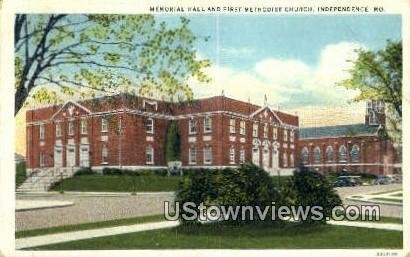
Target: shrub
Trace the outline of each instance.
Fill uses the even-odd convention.
[[[122,175],[123,173],[123,171],[121,169],[117,168],[103,168],[103,172],[102,170],[103,175]]]
[[[15,179],[16,187],[17,188],[22,184],[23,184],[26,179],[26,163],[24,162],[18,162],[20,163],[16,163]]]
[[[319,173],[311,171],[303,167],[299,170],[295,171],[293,177],[289,181],[288,185],[286,188],[286,193],[288,202],[293,205],[306,207],[321,206],[323,209],[324,218],[320,222],[326,222],[325,217],[330,217],[331,215],[332,208],[342,203],[340,198],[334,189],[330,181],[324,176]],[[308,219],[303,221],[309,223],[315,222],[309,214]]]
[[[167,163],[171,161],[179,161],[180,159],[180,135],[178,129],[177,122],[173,121],[168,125],[167,132],[165,146],[165,158]]]
[[[198,205],[202,203],[205,205],[234,206],[259,206],[263,208],[266,206],[271,206],[272,202],[281,203],[281,198],[274,185],[272,180],[266,172],[260,168],[252,164],[247,164],[235,169],[211,170],[201,169],[187,172],[188,175],[183,177],[179,185],[177,192],[177,199],[180,203],[180,208],[184,202],[192,202]],[[268,216],[272,213],[268,211]],[[181,214],[185,211],[180,210]]]
[[[91,168],[87,167],[88,168],[82,168],[78,170],[75,174],[75,176],[90,175],[96,174],[95,173]]]

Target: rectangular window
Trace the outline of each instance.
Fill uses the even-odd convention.
[[[276,140],[278,139],[278,128],[277,127],[273,127],[273,139]]]
[[[189,122],[189,134],[194,134],[198,131],[197,130],[196,120],[192,119],[190,119]]]
[[[235,148],[232,146],[229,151],[229,156],[230,164],[235,164]]]
[[[40,167],[44,167],[45,165],[45,154],[42,152],[40,152],[40,161],[39,159],[40,163]]]
[[[74,135],[74,123],[73,121],[69,121],[68,124],[68,135]]]
[[[151,147],[147,147],[146,150],[146,164],[154,164],[154,149]]]
[[[101,132],[108,132],[108,119],[106,117],[102,117],[101,120]]]
[[[245,135],[246,131],[245,122],[246,121],[242,120],[240,122],[240,133],[241,135]]]
[[[197,152],[195,147],[191,147],[190,149],[189,147],[189,164],[196,164],[197,162]]]
[[[40,140],[44,140],[45,136],[45,128],[44,124],[41,124],[39,128],[39,136]]]
[[[204,119],[204,132],[211,132],[212,130],[212,120],[210,116],[206,116]]]
[[[108,162],[108,147],[105,145],[103,145],[102,150],[102,162],[103,164],[107,164]]]
[[[152,133],[150,134],[154,133],[154,120],[151,118],[147,118],[149,119],[146,119],[145,123],[146,133]]]
[[[55,124],[55,129],[56,137],[60,137],[62,136],[61,123],[59,122]]]
[[[254,123],[253,126],[253,137],[258,137],[258,124]]]
[[[268,124],[264,124],[264,127],[263,132],[264,138],[268,138]]]
[[[290,142],[294,143],[292,142],[294,142],[294,137],[295,133],[292,129],[290,132]]]
[[[203,151],[204,157],[204,164],[212,164],[212,148],[210,147],[205,147]]]
[[[231,117],[229,125],[229,129],[230,133],[236,133],[236,120],[232,118]]]
[[[86,119],[82,119],[81,122],[81,134],[86,135],[88,132],[88,123]]]
[[[240,148],[240,153],[239,160],[240,164],[246,163],[245,162],[245,150],[243,147],[241,150]]]
[[[288,131],[289,130],[285,129],[283,131],[283,140],[286,142],[288,139]]]

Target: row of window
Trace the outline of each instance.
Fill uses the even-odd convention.
[[[147,133],[154,133],[154,120],[151,118],[147,118],[145,121],[145,129]],[[204,132],[207,133],[212,131],[212,121],[211,117],[207,116],[204,119]],[[189,133],[193,134],[197,133],[197,121],[194,119],[189,119]],[[81,134],[86,135],[88,132],[88,123],[86,119],[81,119]],[[101,132],[108,132],[108,119],[102,116],[101,121]],[[236,119],[230,119],[229,130],[231,134],[236,133]],[[70,120],[68,123],[68,135],[75,135],[74,121]],[[246,128],[245,121],[241,119],[240,123],[239,135],[246,135]],[[62,136],[62,131],[61,122],[57,122],[55,125],[55,129],[56,137]],[[254,123],[252,133],[253,137],[258,137],[259,129],[259,124]],[[40,139],[43,140],[45,136],[45,128],[44,124],[40,124]],[[264,124],[263,131],[263,137],[268,139],[268,132],[269,128],[268,124]],[[272,128],[273,139],[276,140],[278,139],[278,130],[277,126]],[[287,129],[283,129],[283,139],[285,142],[288,141],[288,135],[289,133]],[[294,138],[295,134],[293,130],[290,131],[289,141],[294,143]],[[121,118],[119,124],[119,129],[122,129]]]
[[[145,160],[146,164],[154,164],[154,151],[153,147],[149,146],[147,146],[145,152]],[[101,160],[102,164],[108,164],[108,154],[109,156],[108,146],[104,144],[102,147],[101,156]]]
[[[360,158],[360,149],[358,145],[353,145],[350,151],[351,162],[359,162]],[[348,153],[347,148],[343,145],[341,145],[338,150],[338,161],[341,162],[347,162],[347,157]],[[332,146],[328,146],[326,149],[325,158],[326,156],[326,162],[333,162],[334,160],[334,151]],[[321,161],[321,152],[320,147],[316,146],[313,151],[313,162],[316,163],[320,163]],[[302,162],[304,163],[308,163],[309,159],[309,151],[307,147],[304,147],[301,152]]]

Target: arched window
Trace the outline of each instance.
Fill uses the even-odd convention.
[[[345,146],[343,145],[342,144],[339,148],[339,162],[346,162],[347,160],[347,150]]]
[[[287,167],[288,165],[288,158],[286,153],[287,152],[283,153],[283,167]]]
[[[321,161],[321,152],[319,147],[317,145],[314,149],[314,162],[316,163],[320,163]]]
[[[307,147],[304,147],[301,152],[302,161],[304,164],[308,163],[309,157],[309,152]]]
[[[290,155],[290,167],[294,167],[294,156],[292,152]]]
[[[334,159],[333,154],[333,148],[332,146],[328,146],[326,150],[326,156],[327,162],[333,162],[333,157]]]
[[[351,150],[351,161],[354,162],[359,162],[360,156],[360,150],[358,145],[353,145],[353,146]]]
[[[107,145],[104,144],[102,147],[102,163],[108,163],[108,150]]]
[[[369,122],[370,126],[372,124],[376,124],[378,123],[377,118],[375,111],[371,110],[369,113]]]

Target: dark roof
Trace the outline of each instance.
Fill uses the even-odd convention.
[[[378,126],[370,126],[363,124],[354,124],[350,125],[342,125],[334,126],[318,127],[304,128],[300,128],[300,139],[307,138],[312,138],[335,137],[357,136],[366,135],[376,135],[378,130]]]

